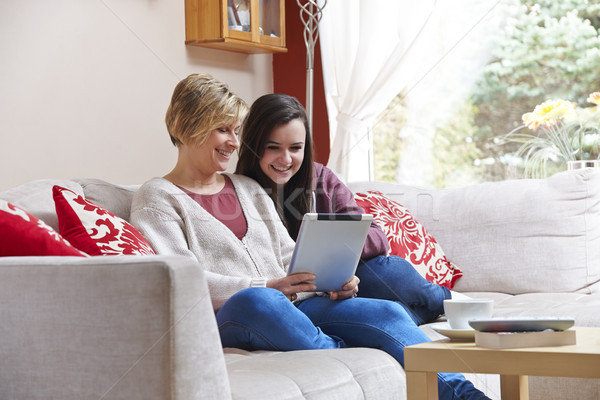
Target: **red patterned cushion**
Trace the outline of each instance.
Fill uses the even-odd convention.
[[[8,202],[0,199],[0,256],[88,256],[74,247],[53,229],[41,220]]]
[[[373,191],[368,191],[364,193],[355,193],[355,199],[357,204],[371,214],[387,236],[390,246],[389,255],[396,255],[405,259],[412,264],[421,275],[429,281],[452,289],[457,279],[462,276],[462,271],[456,266],[448,261],[442,249],[436,241],[419,222],[417,222],[406,208],[384,196],[381,192]]]
[[[59,226],[59,232],[76,247],[91,255],[148,255],[155,254],[151,247],[138,230],[126,221],[103,208],[96,205],[70,190],[59,186],[53,186],[53,193]]]

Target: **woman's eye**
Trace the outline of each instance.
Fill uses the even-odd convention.
[[[267,146],[266,149],[269,150],[276,150],[279,148],[276,146]]]
[[[296,147],[292,147],[291,150],[296,152],[301,151],[304,149],[300,146],[294,146]]]

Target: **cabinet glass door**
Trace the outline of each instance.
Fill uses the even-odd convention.
[[[260,27],[259,31],[261,35],[279,38],[281,36],[280,31],[280,16],[279,1],[267,0],[260,0],[259,3]]]
[[[228,25],[228,29],[238,31],[247,32],[251,32],[250,4],[250,0],[228,0],[228,6],[227,8],[228,12],[227,17]]]
[[[259,0],[259,26],[260,42],[266,45],[285,47],[284,29],[284,17],[281,6],[282,2],[278,0]]]

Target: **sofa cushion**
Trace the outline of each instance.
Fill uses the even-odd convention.
[[[410,213],[407,209],[398,203],[387,198],[379,191],[367,191],[363,193],[355,193],[355,199],[358,205],[371,214],[387,236],[390,245],[388,255],[395,255],[403,258],[409,262],[423,277],[429,281],[452,289],[455,283],[462,275],[462,271],[447,259],[441,247],[433,237],[427,231]]]
[[[444,250],[449,260],[459,265],[465,276],[454,286],[457,291],[484,291],[514,294],[540,292],[591,292],[600,279],[600,170],[588,169],[566,171],[545,179],[526,179],[491,182],[456,188],[436,189],[388,183],[356,183],[351,186],[352,191],[377,190],[406,206],[436,239]]]
[[[59,185],[73,191],[78,194],[83,194],[82,187],[77,183],[70,180],[48,179],[41,179],[28,182],[0,193],[0,198],[5,200],[18,207],[24,210],[43,221],[57,231],[59,230],[57,217],[53,199],[52,189],[54,185]]]
[[[269,351],[256,351],[250,352],[232,348],[224,348],[225,357],[233,398],[256,399],[319,399],[323,398],[334,399],[401,399],[406,397],[405,374],[400,364],[385,352],[376,349],[358,348],[319,350],[303,350],[283,352]]]
[[[141,185],[119,185],[110,183],[99,179],[89,178],[87,179],[76,179],[75,181],[81,185],[85,198],[97,205],[128,221],[130,220],[130,212],[132,200],[135,193]]]
[[[5,200],[0,199],[0,257],[11,256],[88,256],[74,247],[53,229],[41,220],[21,209],[9,203]]]
[[[155,254],[150,245],[136,228],[123,219],[68,189],[56,185],[53,189],[55,205],[59,223],[59,232],[75,246],[90,255],[148,255]]]

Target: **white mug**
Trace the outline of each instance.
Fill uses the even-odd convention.
[[[468,322],[471,319],[484,319],[492,317],[493,305],[493,300],[489,299],[446,299],[444,302],[444,308],[445,314],[451,328],[454,329],[472,329]]]

